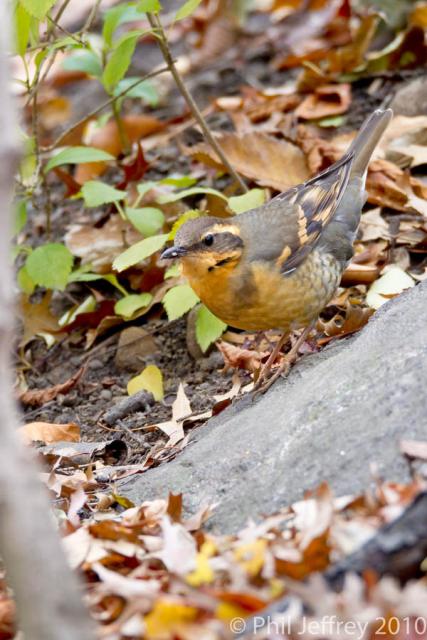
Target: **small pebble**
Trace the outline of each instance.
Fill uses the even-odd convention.
[[[88,368],[91,370],[98,370],[104,367],[104,363],[101,360],[97,359],[92,359],[94,360],[90,360],[88,364]]]
[[[112,393],[110,389],[104,389],[100,392],[99,396],[100,398],[101,399],[108,402],[112,400]]]

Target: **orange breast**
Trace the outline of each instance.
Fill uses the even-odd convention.
[[[251,270],[252,276],[249,286],[243,282],[242,270],[239,265],[235,268],[199,272],[192,264],[183,265],[183,271],[192,287],[205,305],[218,317],[231,326],[247,330],[262,330],[278,328],[287,331],[297,327],[306,326],[315,319],[333,295],[340,281],[341,271],[339,263],[330,255],[314,251],[303,264],[290,275],[284,276],[275,266],[264,263],[254,263]]]

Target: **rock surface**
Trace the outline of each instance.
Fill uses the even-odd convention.
[[[398,480],[407,476],[407,466],[397,450],[401,438],[427,439],[427,282],[404,293],[381,308],[363,330],[352,339],[339,341],[319,354],[306,356],[295,366],[287,380],[277,384],[253,405],[247,397],[195,432],[189,446],[172,462],[122,482],[119,492],[138,502],[166,495],[168,491],[183,492],[185,506],[193,513],[204,501],[220,502],[211,524],[220,531],[234,531],[250,518],[257,518],[301,497],[325,479],[339,495],[357,492],[370,485],[372,464],[386,477]]]

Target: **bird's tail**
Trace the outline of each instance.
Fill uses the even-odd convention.
[[[354,155],[351,171],[351,177],[362,177],[366,170],[371,157],[381,137],[388,125],[393,115],[392,109],[381,110],[377,109],[364,122],[357,136],[352,143],[347,153]]]

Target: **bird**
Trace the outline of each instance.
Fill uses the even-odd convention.
[[[369,161],[393,114],[391,109],[377,109],[368,117],[343,157],[318,175],[280,194],[261,206],[227,218],[204,216],[186,221],[178,230],[172,246],[162,252],[161,260],[180,260],[183,274],[198,297],[213,314],[232,327],[251,331],[282,330],[282,335],[258,375],[254,391],[265,392],[280,375],[285,375],[298,355],[298,350],[312,329],[320,313],[332,298],[338,287],[344,270],[353,256],[353,245],[366,197],[365,184]],[[304,329],[273,374],[272,367],[290,334],[297,329]]]

